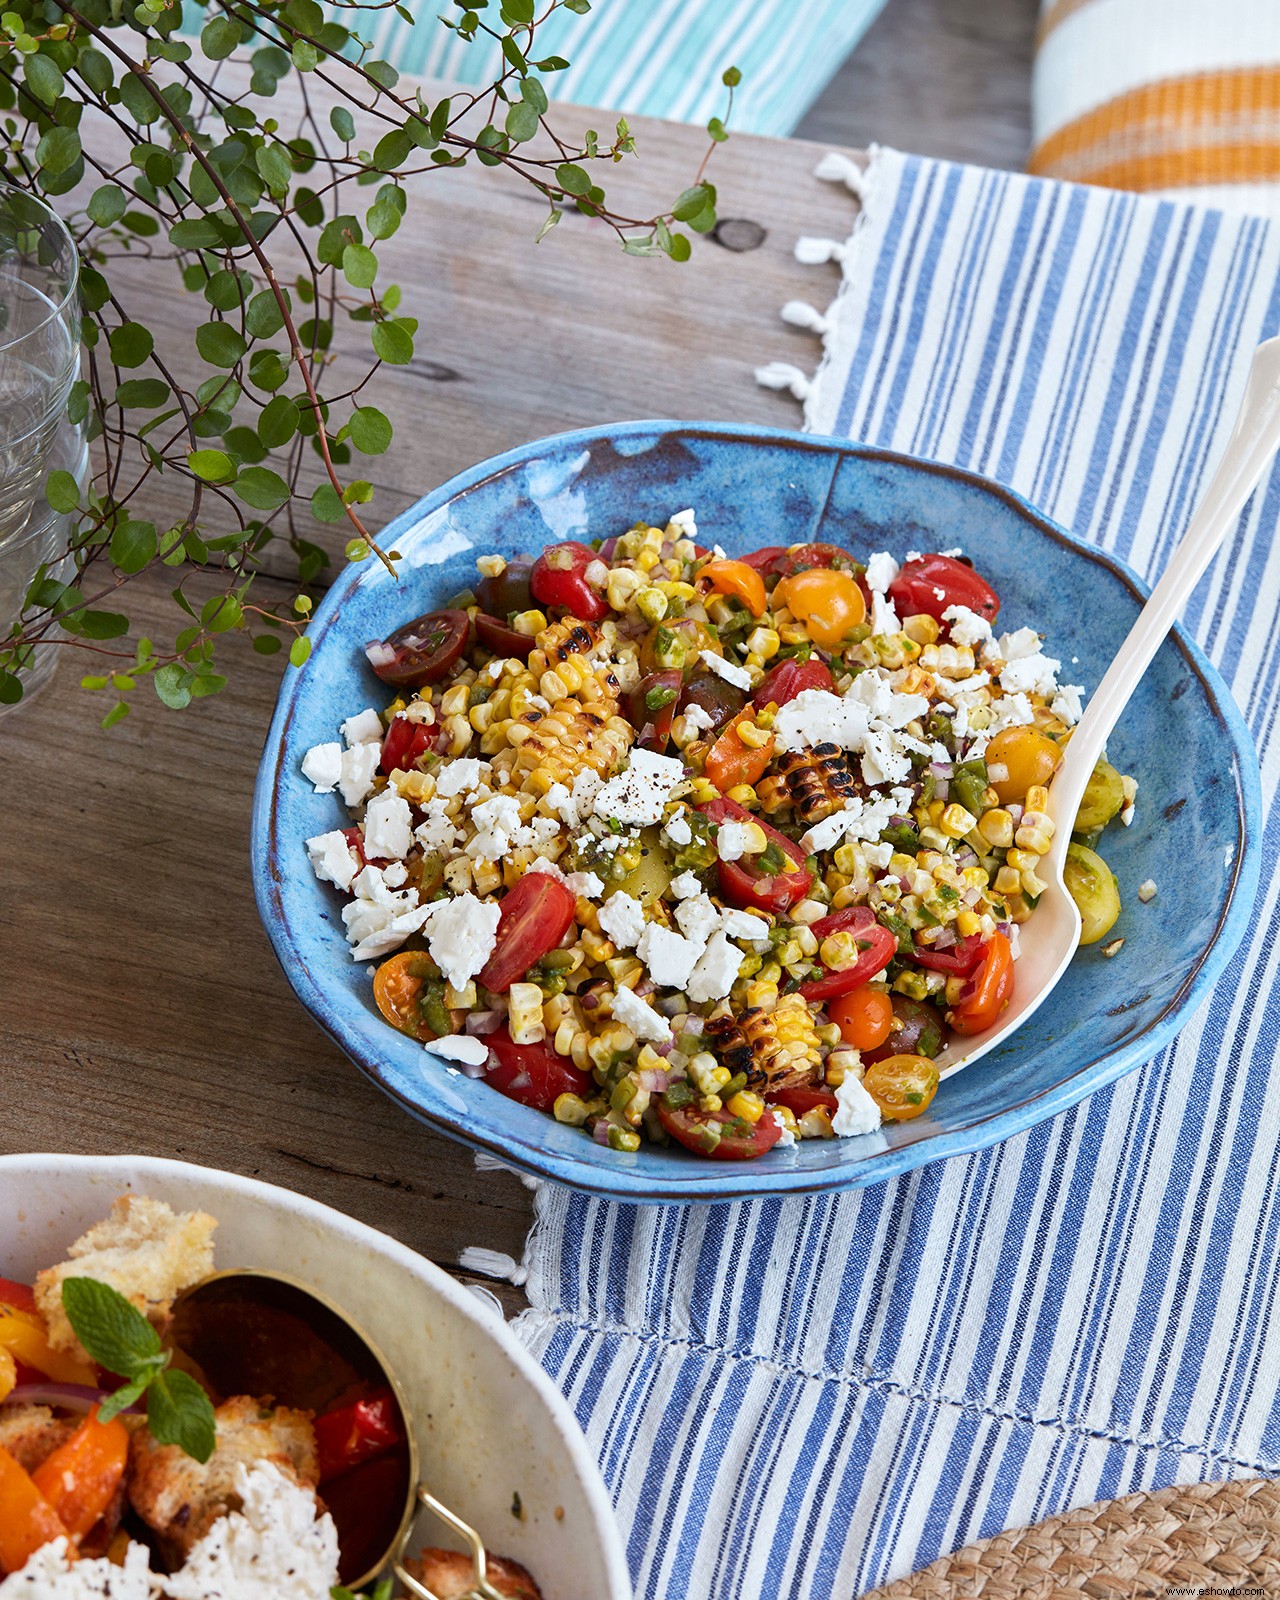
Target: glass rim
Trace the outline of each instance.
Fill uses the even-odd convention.
[[[0,351],[7,350],[40,332],[52,322],[60,318],[78,291],[81,264],[77,245],[64,220],[45,199],[11,180],[0,179],[0,205],[5,204],[10,194],[19,194],[43,211],[46,217],[61,235],[70,254],[71,268],[65,292],[43,320],[11,340],[0,340]],[[78,346],[78,339],[73,339],[73,345]]]

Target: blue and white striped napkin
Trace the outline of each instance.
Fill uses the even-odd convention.
[[[1188,623],[1230,683],[1259,742],[1267,817],[1258,930],[1174,1048],[1069,1113],[995,1148],[844,1197],[678,1210],[612,1205],[544,1184],[525,1262],[531,1303],[518,1328],[572,1402],[613,1492],[639,1595],[649,1600],[814,1600],[857,1594],[982,1535],[1145,1486],[1280,1471],[1280,1113],[1276,809],[1280,561],[1267,561],[1280,513],[1280,476],[1271,477],[1195,597]],[[844,290],[825,318],[825,358],[805,394],[808,427],[956,463],[1009,483],[1068,526],[1153,575],[1177,539],[1231,425],[1252,348],[1280,324],[1280,229],[1256,220],[880,152],[861,185],[864,207],[842,255]]]

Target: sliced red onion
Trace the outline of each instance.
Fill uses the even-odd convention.
[[[474,1011],[467,1016],[464,1026],[464,1032],[471,1036],[484,1035],[494,1032],[502,1025],[503,1013],[499,1010]]]
[[[77,1384],[46,1381],[16,1385],[5,1398],[5,1404],[37,1404],[50,1405],[82,1414],[109,1398],[110,1391]],[[122,1415],[144,1415],[145,1407],[140,1403],[135,1403],[123,1409]]]
[[[1024,811],[1023,804],[1012,802],[1006,807],[1015,825],[1015,827],[1021,823]]]
[[[964,845],[956,852],[955,859],[956,864],[963,869],[977,865],[979,860],[978,856],[970,846]]]
[[[944,779],[935,782],[934,793],[934,799],[941,801],[945,803],[949,801],[949,782]]]
[[[633,991],[637,997],[646,998],[655,992],[656,986],[650,977],[646,977],[636,984]]]
[[[607,563],[611,562],[618,541],[616,536],[604,540],[601,546],[598,554],[600,559]]]
[[[904,893],[912,893],[912,888],[911,882],[906,876],[899,876],[897,882]]]
[[[656,1043],[653,1047],[656,1053],[665,1059],[671,1055],[674,1050],[674,1040],[670,1041]]]

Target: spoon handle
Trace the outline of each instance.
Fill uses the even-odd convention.
[[[1103,754],[1108,738],[1157,651],[1280,446],[1280,336],[1260,344],[1253,359],[1236,423],[1218,467],[1166,569],[1090,700],[1066,748],[1064,759],[1050,788],[1050,812],[1056,828],[1050,861],[1060,867],[1070,840],[1071,827],[1096,761]]]

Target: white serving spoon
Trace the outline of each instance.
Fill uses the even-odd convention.
[[[1252,362],[1239,415],[1221,461],[1176,551],[1122,646],[1089,701],[1049,789],[1049,813],[1055,825],[1054,840],[1039,873],[1047,885],[1031,919],[1021,927],[1014,996],[997,1025],[983,1034],[953,1039],[937,1060],[945,1075],[972,1062],[1000,1044],[1036,1011],[1056,985],[1078,948],[1082,920],[1062,876],[1073,823],[1096,762],[1103,755],[1108,738],[1168,632],[1280,446],[1280,336],[1259,345]]]

